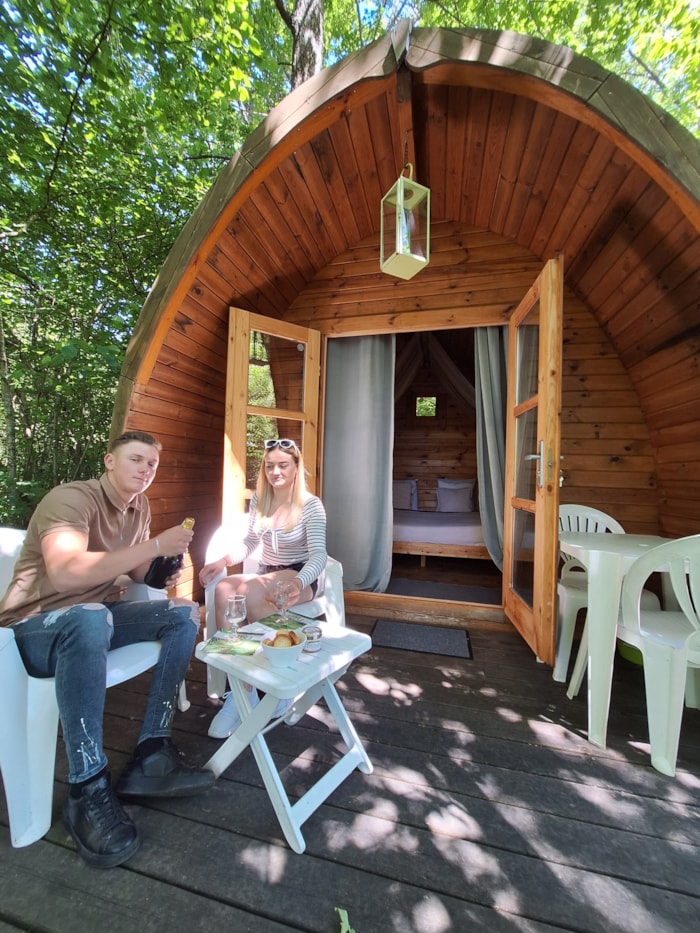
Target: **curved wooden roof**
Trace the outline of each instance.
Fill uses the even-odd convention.
[[[233,306],[312,325],[331,335],[386,329],[386,317],[376,326],[363,299],[366,293],[390,295],[395,309],[391,326],[410,331],[423,310],[469,306],[476,320],[504,318],[544,260],[563,253],[567,293],[587,307],[608,338],[636,390],[659,462],[687,466],[700,461],[698,422],[698,329],[700,318],[700,143],[675,121],[615,76],[567,49],[516,34],[468,30],[401,29],[310,79],[273,110],[230,162],[184,228],[147,298],[127,352],[115,408],[113,430],[136,425],[159,435],[177,460],[176,481],[160,476],[153,490],[154,525],[183,513],[182,501],[216,512],[213,491],[220,480],[228,309]],[[378,265],[379,203],[409,157],[417,180],[431,188],[434,253],[429,267],[407,283],[380,274]],[[479,290],[480,262],[494,264],[478,244],[499,242],[504,274],[502,295]],[[681,482],[663,492],[668,500],[681,496]],[[200,481],[208,472],[213,476],[211,489]]]

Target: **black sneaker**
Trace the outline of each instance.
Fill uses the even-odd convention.
[[[63,823],[75,842],[79,853],[88,864],[98,868],[112,868],[126,861],[136,853],[140,844],[137,828],[114,795],[109,772],[84,786],[79,797],[69,797],[63,809]]]
[[[207,770],[198,770],[186,763],[182,754],[169,739],[165,739],[162,748],[144,757],[134,757],[127,765],[116,786],[116,793],[121,797],[131,798],[146,797],[176,797],[193,795],[209,789],[215,782],[214,772]]]

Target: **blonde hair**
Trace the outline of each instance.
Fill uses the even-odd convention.
[[[291,455],[295,462],[296,472],[292,488],[291,506],[287,522],[282,530],[289,531],[297,525],[304,505],[308,498],[308,492],[306,484],[306,472],[301,451],[295,442],[293,447],[284,448],[274,447],[272,450],[280,449]],[[255,520],[256,531],[263,531],[272,527],[273,501],[273,489],[268,480],[265,470],[267,456],[271,450],[265,450],[261,463],[256,484],[257,504],[257,512]]]

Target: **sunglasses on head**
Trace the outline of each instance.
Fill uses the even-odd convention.
[[[264,441],[264,446],[265,450],[271,450],[277,447],[279,447],[284,450],[298,450],[298,446],[293,440],[284,438],[280,439],[269,439]]]

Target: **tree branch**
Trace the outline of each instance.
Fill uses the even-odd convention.
[[[661,90],[665,90],[666,86],[656,72],[643,60],[630,49],[629,53],[633,61],[635,61],[643,70],[651,81],[657,85]]]
[[[290,32],[294,33],[294,28],[292,16],[287,9],[284,0],[274,0],[276,8],[277,8],[279,13]]]

